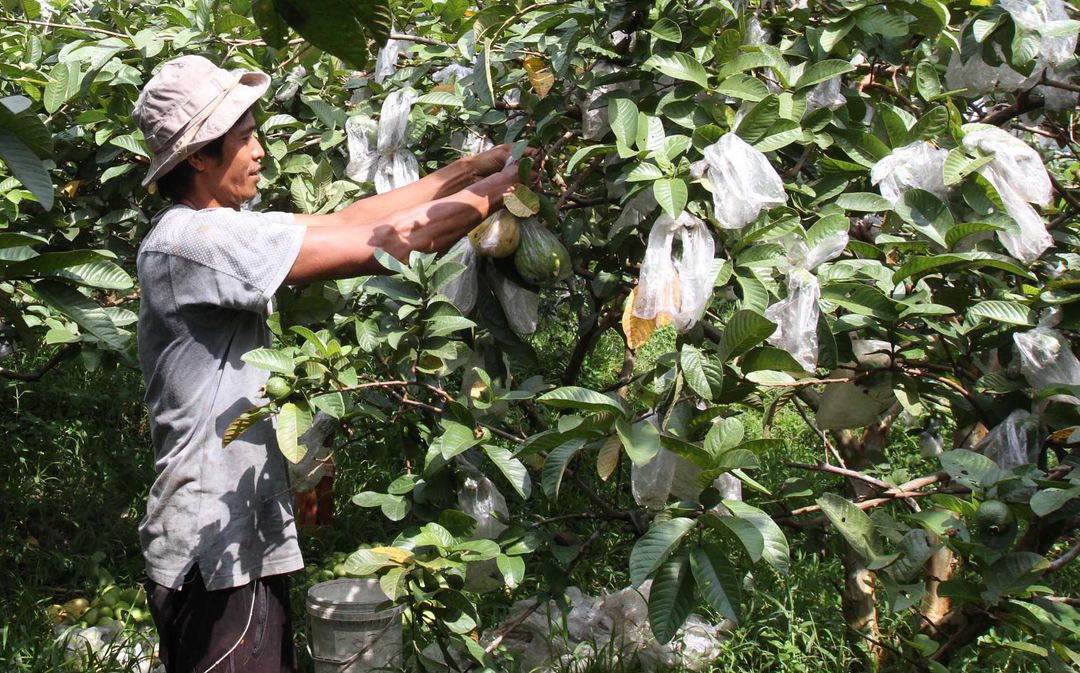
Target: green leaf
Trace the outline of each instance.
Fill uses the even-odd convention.
[[[630,100],[626,98],[612,98],[608,104],[608,118],[610,126],[617,140],[626,147],[631,145],[636,141],[639,112],[636,105]]]
[[[720,515],[711,513],[702,518],[706,524],[726,536],[733,536],[743,547],[751,561],[755,563],[761,559],[765,550],[765,539],[760,529],[750,520],[730,515]]]
[[[944,163],[943,174],[945,184],[951,186],[961,183],[966,177],[994,159],[993,155],[975,158],[969,155],[960,148],[953,148],[948,154]]]
[[[705,357],[699,349],[688,344],[683,346],[680,357],[680,367],[685,381],[695,393],[703,399],[712,400],[712,391],[702,365]]]
[[[723,361],[739,356],[763,341],[775,331],[776,325],[760,314],[750,310],[743,309],[736,312],[727,322],[721,340],[720,348]]]
[[[936,106],[923,115],[910,130],[909,137],[910,141],[923,140],[929,140],[938,141],[945,134],[948,127],[949,116],[947,108],[943,106]]]
[[[128,345],[129,337],[121,333],[109,316],[107,311],[85,296],[74,289],[60,282],[44,280],[36,282],[33,286],[33,292],[43,301],[72,319],[84,330],[114,350],[123,351]]]
[[[373,40],[378,47],[385,43],[391,30],[392,14],[388,0],[373,0],[366,2],[307,3],[296,0],[275,0],[275,5],[280,16],[299,34],[313,45],[341,59],[356,69],[364,69],[368,60],[368,39]]]
[[[751,109],[741,121],[736,129],[737,135],[750,144],[754,144],[766,136],[769,131],[779,120],[780,102],[778,96],[770,95],[759,102]]]
[[[908,34],[908,27],[904,19],[899,16],[890,13],[880,6],[868,6],[858,11],[855,15],[856,25],[866,33],[876,34],[886,38],[894,38],[903,37]]]
[[[514,215],[520,218],[526,218],[537,214],[540,209],[540,204],[539,197],[533,191],[523,184],[517,184],[510,193],[504,197],[504,207]]]
[[[273,372],[290,375],[294,373],[295,366],[294,357],[281,350],[266,348],[259,348],[248,352],[240,357],[244,362],[255,367]]]
[[[650,462],[656,455],[660,447],[660,434],[656,427],[648,420],[640,420],[632,425],[620,417],[615,424],[616,431],[627,454],[634,464],[641,466]]]
[[[568,175],[572,173],[576,167],[583,161],[592,157],[609,153],[615,150],[615,146],[611,145],[592,145],[578,149],[572,156],[567,165],[566,172]],[[635,131],[636,133],[636,113],[634,116]]]
[[[632,182],[651,181],[663,178],[664,174],[659,167],[652,163],[646,162],[641,162],[636,165],[625,178],[626,183]]]
[[[921,60],[916,67],[916,83],[918,91],[924,100],[928,101],[941,94],[943,90],[941,84],[940,79],[933,63],[927,60]]]
[[[1074,486],[1068,489],[1054,488],[1049,488],[1041,490],[1032,496],[1029,503],[1033,513],[1039,517],[1044,517],[1058,510],[1073,500],[1080,496],[1080,486]]]
[[[758,102],[771,95],[765,83],[758,79],[741,73],[737,73],[725,79],[717,86],[716,93],[750,102]]]
[[[665,644],[670,641],[692,611],[695,603],[695,581],[687,554],[681,553],[667,560],[658,570],[651,588],[648,607],[650,626],[659,643]]]
[[[673,552],[685,535],[695,527],[695,519],[679,517],[655,522],[635,544],[631,552],[629,566],[632,586],[640,586]]]
[[[831,493],[825,493],[816,502],[833,525],[855,551],[866,560],[872,562],[878,558],[879,553],[874,524],[866,513],[841,496]]]
[[[1033,326],[1035,322],[1033,313],[1029,307],[1019,303],[999,300],[987,300],[970,307],[969,314],[973,316],[1013,325]]]
[[[704,444],[705,449],[714,457],[718,456],[724,452],[733,448],[740,443],[745,435],[745,428],[743,424],[738,418],[731,417],[717,420],[708,431]]]
[[[57,276],[75,281],[82,285],[102,289],[126,290],[134,287],[134,282],[130,275],[115,263],[107,260],[98,260],[88,263],[67,267],[57,272]]]
[[[723,505],[735,516],[751,524],[760,535],[764,543],[762,558],[776,569],[777,573],[786,574],[789,566],[789,546],[783,532],[770,516],[763,511],[740,501],[724,500]]]
[[[477,437],[473,429],[468,426],[449,419],[445,419],[440,422],[445,432],[432,442],[432,446],[437,449],[444,459],[449,460],[484,441],[483,437]]]
[[[484,445],[483,449],[485,453],[501,472],[522,499],[528,499],[531,494],[532,483],[527,470],[520,460],[514,458],[512,452],[505,448],[493,445]]]
[[[882,293],[878,288],[858,283],[833,283],[822,288],[821,298],[841,306],[850,311],[859,315],[864,315],[892,322],[898,318],[898,312],[894,302]]]
[[[669,56],[652,55],[642,66],[646,69],[655,69],[675,79],[694,82],[704,89],[708,89],[708,75],[704,67],[694,58],[687,53],[677,52]]]
[[[58,62],[49,73],[49,80],[45,88],[43,100],[46,111],[51,114],[55,112],[78,93],[81,83],[81,76],[80,65],[76,60]]]
[[[676,22],[669,18],[663,17],[646,30],[659,40],[675,43],[682,42],[682,30]]]
[[[37,115],[31,110],[32,100],[23,96],[7,96],[0,99],[0,128],[12,133],[38,157],[44,159],[51,157],[54,145],[52,136],[49,130]]]
[[[934,194],[920,189],[912,189],[907,191],[895,206],[894,211],[908,224],[916,231],[944,248],[946,244],[946,235],[955,222],[953,217],[946,204]]]
[[[552,450],[548,455],[544,463],[541,476],[541,484],[546,495],[553,500],[557,499],[561,484],[567,465],[572,458],[584,445],[586,440],[582,438],[569,440]]]
[[[564,408],[583,409],[593,411],[607,411],[621,416],[625,416],[625,411],[621,403],[614,398],[592,390],[575,386],[567,386],[552,390],[538,397],[536,401],[558,408]]]
[[[288,27],[276,10],[274,0],[252,0],[251,7],[253,18],[264,40],[269,47],[280,48],[287,46],[287,39]]]
[[[231,422],[223,434],[222,441],[222,447],[226,446],[236,439],[245,431],[257,422],[272,415],[272,409],[268,406],[263,406],[246,411],[242,413]]]
[[[464,102],[461,97],[453,93],[446,91],[432,91],[418,97],[414,103],[445,107],[464,107]]]
[[[892,202],[877,194],[865,192],[852,192],[839,195],[835,202],[838,206],[846,210],[860,212],[882,212],[892,209]]]
[[[797,90],[809,87],[832,79],[838,76],[854,71],[855,67],[846,61],[838,59],[827,59],[809,65],[804,71],[794,88]]]
[[[304,456],[307,448],[299,442],[299,437],[303,435],[311,425],[312,415],[309,407],[306,402],[289,402],[281,406],[278,416],[276,432],[279,448],[286,459],[293,463],[298,463]]]
[[[54,200],[54,189],[50,177],[41,160],[13,133],[6,129],[0,128],[0,156],[18,181],[24,185],[45,210],[50,210]]]
[[[109,144],[126,150],[136,155],[149,159],[150,155],[139,141],[131,134],[114,137],[109,140]]]
[[[658,179],[652,185],[653,192],[657,202],[671,218],[678,218],[686,206],[688,195],[687,183],[681,179]]]
[[[1025,269],[1006,258],[983,252],[973,252],[969,253],[957,253],[929,256],[911,256],[893,273],[893,282],[898,283],[908,278],[922,276],[930,272],[949,267],[979,268],[984,267],[999,269],[1028,279],[1032,275]],[[993,225],[975,226],[967,231],[973,233],[986,230],[996,230],[1000,228],[985,229]],[[953,233],[967,224],[979,225],[979,223],[965,223],[953,227],[946,238],[948,244]]]
[[[738,623],[741,591],[741,578],[737,570],[727,558],[720,546],[713,543],[705,543],[700,547],[690,550],[690,563],[697,585],[708,604],[722,617]]]
[[[496,559],[496,564],[504,579],[504,582],[508,588],[513,589],[520,585],[524,577],[525,567],[524,559],[519,556],[509,556],[501,554]]]
[[[957,482],[974,490],[979,490],[993,485],[1001,476],[1001,470],[994,461],[983,455],[964,449],[956,449],[939,455],[939,460],[944,470]]]
[[[740,361],[739,365],[744,374],[757,371],[773,371],[793,373],[802,373],[805,369],[786,351],[771,347],[762,347],[753,349],[744,355]]]

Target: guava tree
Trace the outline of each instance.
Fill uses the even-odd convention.
[[[678,2],[405,3],[393,8],[391,42],[360,72],[287,33],[257,2],[142,3],[136,15],[108,2],[46,21],[26,10],[3,20],[4,82],[5,124],[35,129],[24,144],[59,190],[52,210],[31,156],[6,162],[3,315],[22,348],[79,343],[83,353],[126,352],[135,296],[123,271],[156,200],[133,197],[145,154],[127,116],[138,87],[158,61],[179,53],[208,52],[224,63],[261,67],[277,78],[261,127],[268,153],[262,206],[323,213],[492,141],[536,146],[539,181],[516,190],[504,213],[446,256],[382,257],[388,275],[299,288],[282,294],[272,325],[281,343],[245,358],[273,373],[266,404],[238,418],[232,432],[273,414],[285,456],[298,462],[317,411],[334,419],[336,451],[370,451],[398,478],[354,499],[400,524],[398,539],[357,551],[347,564],[352,573],[377,575],[388,596],[412,606],[417,661],[434,668],[495,667],[499,640],[477,643],[476,578],[492,574],[508,587],[559,582],[603,534],[629,546],[629,581],[648,582],[651,631],[665,642],[699,605],[738,621],[742,575],[760,565],[787,572],[790,534],[825,527],[837,533],[829,548],[842,558],[844,619],[868,666],[941,671],[981,640],[1069,671],[1077,663],[1073,599],[1053,594],[1053,575],[1075,559],[1076,498],[1078,270],[1075,7],[1058,3],[909,1],[750,4]],[[821,462],[789,465],[793,478],[811,470],[836,478],[834,493],[765,485],[753,476],[763,454],[781,454],[770,424],[785,409],[799,414],[821,440]],[[933,468],[919,475],[885,462],[886,442],[914,433]],[[566,549],[557,525],[576,518],[594,535]],[[539,578],[538,550],[559,558],[564,567]],[[583,513],[564,505],[569,488],[594,505]],[[111,286],[88,280],[87,264],[116,278]],[[883,631],[879,612],[896,614]]]

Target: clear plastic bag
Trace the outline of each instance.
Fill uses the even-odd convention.
[[[998,464],[1002,469],[1010,470],[1020,465],[1036,462],[1039,454],[1038,427],[1038,418],[1023,409],[1016,409],[1004,421],[990,431],[975,449]]]
[[[475,155],[492,148],[494,145],[490,139],[485,136],[468,128],[464,133],[456,132],[451,136],[451,146],[456,149],[461,151],[464,155],[469,156]]]
[[[878,186],[883,197],[895,203],[900,200],[907,191],[916,188],[930,192],[944,199],[948,193],[948,187],[944,184],[943,167],[949,151],[935,147],[926,141],[919,141],[897,149],[876,163],[871,171],[871,184]]]
[[[340,421],[320,410],[314,417],[311,424],[298,441],[306,450],[302,459],[296,464],[286,460],[288,470],[290,487],[295,493],[302,493],[315,488],[324,476],[332,475],[334,470],[332,456],[332,447],[327,445],[327,440],[340,425]]]
[[[994,159],[977,170],[992,185],[1001,197],[1007,212],[1019,227],[1019,232],[1007,231],[998,232],[999,238],[1010,254],[1026,264],[1031,264],[1054,243],[1041,216],[1030,204],[1047,205],[1052,201],[1052,187],[1048,174],[1038,153],[1023,141],[998,128],[984,125],[969,125],[964,127],[965,133],[963,145],[966,149],[994,155]]]
[[[753,148],[734,133],[727,133],[714,144],[705,149],[704,157],[706,183],[712,193],[715,219],[722,229],[741,229],[754,220],[763,209],[781,205],[787,201],[782,180],[763,153]]]
[[[509,512],[505,498],[491,480],[474,469],[465,471],[467,475],[458,493],[458,505],[461,510],[478,522],[473,534],[473,539],[496,539],[508,526],[501,521],[509,518]]]
[[[649,462],[642,465],[633,462],[631,469],[631,481],[632,493],[636,503],[640,506],[656,509],[661,509],[666,506],[671,493],[672,484],[677,466],[677,456],[665,448],[661,448],[658,452]]]
[[[1077,35],[1047,36],[1042,32],[1056,22],[1066,22],[1071,17],[1065,12],[1063,0],[999,0],[999,5],[1012,16],[1014,22],[1031,32],[1040,36],[1039,61],[1058,66],[1073,57],[1077,46]]]
[[[826,386],[821,396],[815,418],[819,428],[823,430],[864,427],[874,422],[897,402],[893,389],[891,377],[883,377],[869,384],[845,383],[834,383]],[[847,369],[839,369],[830,373],[829,378],[854,377],[854,371]]]
[[[378,130],[378,158],[374,178],[377,193],[383,193],[410,183],[419,179],[419,168],[417,160],[405,147],[405,141],[410,109],[418,97],[417,92],[409,87],[392,92],[384,101],[381,109]]]
[[[349,156],[349,162],[346,168],[346,174],[349,179],[359,183],[366,183],[373,182],[379,157],[374,140],[377,134],[378,126],[373,120],[365,115],[355,115],[347,119],[345,126]]]
[[[462,237],[447,253],[447,258],[452,259],[464,265],[465,269],[462,273],[448,282],[441,291],[463,315],[468,315],[474,308],[478,293],[479,256],[468,237]]]
[[[767,340],[770,344],[788,352],[805,371],[812,372],[816,369],[818,347],[817,326],[819,313],[818,302],[820,295],[820,287],[816,277],[805,269],[795,268],[789,272],[787,280],[787,297],[767,308],[764,317],[777,324],[777,328]]]
[[[538,325],[539,295],[518,285],[503,275],[492,269],[487,275],[489,283],[512,330],[520,335],[528,335],[534,333]]]
[[[1024,332],[1018,332],[1013,335],[1013,340],[1020,357],[1020,366],[1021,372],[1036,392],[1058,386],[1080,386],[1080,360],[1071,350],[1069,342],[1060,331],[1043,326]],[[1049,399],[1070,404],[1080,404],[1080,399],[1073,395],[1062,394],[1051,396]]]
[[[386,79],[394,74],[398,58],[404,50],[410,43],[403,41],[393,39],[389,39],[383,47],[379,50],[373,75],[375,82],[382,84]]]
[[[296,65],[290,71],[286,78],[286,82],[278,91],[274,97],[277,102],[284,102],[290,100],[295,97],[299,90],[300,84],[308,74],[307,69],[302,65]]]
[[[992,66],[988,64],[977,54],[965,62],[958,52],[953,52],[947,65],[945,76],[946,87],[950,90],[964,90],[963,95],[970,97],[982,96],[997,91],[1011,92],[1022,88],[1028,78],[1006,65]],[[998,58],[1003,58],[998,46]]]
[[[638,83],[634,81],[625,81],[609,84],[595,85],[589,89],[587,94],[580,106],[582,115],[582,136],[588,140],[598,140],[604,136],[608,129],[608,123],[607,104],[599,101],[603,97],[615,91],[633,91],[638,87]],[[591,69],[594,79],[610,75],[620,71],[616,66],[605,61],[598,61]]]
[[[819,84],[812,88],[806,98],[806,113],[821,108],[827,108],[831,110],[835,110],[845,105],[847,101],[841,93],[842,77],[836,77]]]
[[[624,205],[622,210],[609,231],[608,236],[609,240],[613,238],[623,229],[636,227],[648,217],[658,206],[652,189],[647,188],[639,191]]]
[[[472,67],[459,64],[451,64],[432,74],[431,79],[438,84],[446,84],[456,81],[460,81],[472,75],[475,71]]]
[[[659,325],[670,320],[680,332],[687,330],[701,318],[711,297],[717,268],[713,264],[715,245],[711,233],[703,221],[684,212],[675,220],[665,213],[659,217],[651,232],[641,270],[632,312],[638,318],[656,320]],[[677,253],[672,249],[677,235],[681,248]]]
[[[800,268],[812,271],[825,262],[836,258],[843,252],[849,241],[849,236],[846,231],[842,231],[817,241],[812,245],[808,245],[805,238],[796,234],[791,234],[782,238],[779,242],[784,246],[786,253],[786,269]]]

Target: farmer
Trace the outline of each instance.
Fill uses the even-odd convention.
[[[241,413],[266,401],[259,397],[269,374],[241,361],[246,351],[270,345],[269,304],[279,286],[381,272],[373,253],[380,248],[402,260],[413,250],[444,251],[496,208],[518,179],[508,145],[461,159],[405,187],[358,201],[336,213],[319,215],[243,211],[240,206],[256,196],[264,150],[257,137],[252,108],[268,88],[271,78],[260,72],[223,70],[200,56],[184,56],[165,63],[143,89],[133,112],[153,157],[143,185],[154,183],[173,204],[156,215],[136,259],[141,290],[139,357],[145,384],[157,474],[139,530],[147,568],[149,605],[160,636],[160,655],[169,673],[220,671],[271,673],[295,670],[286,574],[303,568],[285,468],[270,420],[259,421],[224,449],[221,442],[226,427]]]

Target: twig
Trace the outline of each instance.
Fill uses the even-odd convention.
[[[388,38],[403,41],[408,41],[435,46],[441,46],[446,47],[453,46],[444,42],[431,38],[407,34],[395,33],[391,33]]]
[[[67,344],[56,353],[44,364],[36,370],[29,372],[21,372],[14,370],[0,367],[0,377],[10,379],[28,382],[36,381],[40,379],[48,372],[54,368],[62,361],[71,354],[82,347],[78,344]]]
[[[577,191],[588,177],[595,169],[599,164],[602,158],[600,157],[594,157],[586,168],[577,175],[557,202],[555,209],[561,210],[573,193]]]
[[[1048,574],[1059,570],[1080,556],[1080,541],[1066,552],[1051,562],[1043,574]]]
[[[884,490],[888,495],[897,489],[886,482],[850,469],[824,464],[813,465],[809,464],[793,462],[784,462],[786,466],[805,470],[823,472],[843,476],[849,479],[861,481]],[[914,501],[909,498],[904,498],[907,504],[914,509],[918,510],[918,506]]]
[[[1073,92],[1080,92],[1080,85],[1073,84],[1068,82],[1053,80],[1046,76],[1045,71],[1042,80],[1042,84],[1055,88],[1057,88]]]
[[[981,123],[999,126],[1012,119],[1032,110],[1037,109],[1043,106],[1042,100],[1031,95],[1030,91],[1023,91],[1017,97],[1015,102],[1005,107],[989,113],[980,120]]]
[[[1080,210],[1080,201],[1070,192],[1052,175],[1048,173],[1049,177],[1053,187],[1066,201],[1070,205],[1075,209]]]
[[[853,378],[829,378],[825,379],[802,379],[790,382],[768,382],[756,384],[762,386],[780,388],[796,388],[817,385],[823,385],[843,383],[849,383],[853,382]]]
[[[67,24],[63,24],[51,22],[4,17],[0,17],[0,22],[22,24],[36,26],[53,28],[78,30],[97,33],[122,38],[130,41],[134,39],[129,35],[109,30],[90,26]]]

